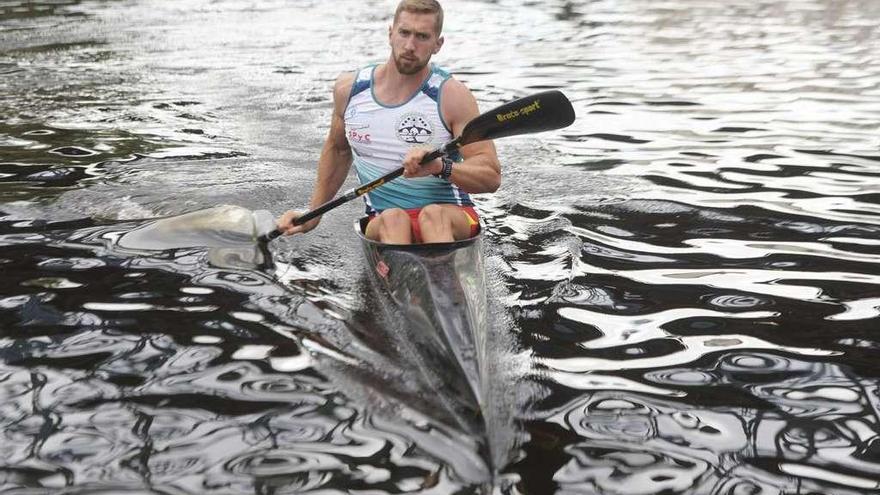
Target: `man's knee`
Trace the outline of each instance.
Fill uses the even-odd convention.
[[[423,227],[430,227],[437,228],[449,223],[447,219],[448,216],[441,205],[432,204],[424,207],[420,210],[418,218],[419,225]]]
[[[379,220],[381,221],[383,227],[394,230],[410,229],[411,225],[410,219],[408,213],[402,209],[397,208],[394,208],[383,211],[379,216]]]
[[[375,234],[375,238],[381,242],[393,244],[407,244],[412,242],[413,235],[412,230],[412,225],[408,213],[401,209],[390,209],[382,212],[375,221],[377,222]]]
[[[390,209],[382,212],[368,224],[365,234],[367,238],[381,242],[406,243],[411,242],[411,223],[408,215],[404,210],[398,209]]]

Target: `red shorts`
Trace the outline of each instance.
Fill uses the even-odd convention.
[[[414,243],[423,243],[418,218],[422,208],[415,208],[413,209],[406,209],[404,210],[410,217],[413,240]],[[479,216],[473,207],[469,206],[458,206],[467,215],[470,228],[470,232],[469,237],[473,237],[478,233],[480,228],[479,221]],[[369,216],[370,221],[378,215],[374,214]]]

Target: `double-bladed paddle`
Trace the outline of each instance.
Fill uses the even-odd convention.
[[[518,99],[495,108],[476,117],[466,125],[460,136],[428,154],[421,161],[422,165],[437,158],[445,156],[466,145],[481,141],[517,135],[553,130],[566,127],[574,122],[575,116],[571,103],[561,91],[551,90]],[[404,173],[405,168],[401,167],[362,186],[355,188],[336,198],[304,214],[293,221],[294,225],[300,225],[321,215],[332,209],[373,190],[398,177]],[[258,238],[262,242],[268,242],[282,234],[281,230],[276,229]]]

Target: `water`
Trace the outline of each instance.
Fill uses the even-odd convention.
[[[335,210],[308,236],[274,242],[271,267],[219,266],[208,250],[187,247],[147,254],[118,248],[114,242],[152,218],[226,204],[273,211],[306,205],[330,111],[330,88],[337,73],[385,58],[389,2],[227,1],[9,2],[0,5],[0,485],[8,493],[291,493],[349,491],[392,493],[870,494],[880,492],[880,403],[877,324],[880,313],[880,140],[876,131],[880,105],[880,3],[870,0],[731,1],[447,2],[446,44],[436,59],[472,87],[482,109],[546,88],[561,88],[574,103],[579,120],[565,131],[498,141],[505,179],[498,193],[478,197],[485,223],[492,316],[493,374],[484,439],[451,425],[433,396],[401,363],[376,316],[351,222],[362,207],[352,203]]]

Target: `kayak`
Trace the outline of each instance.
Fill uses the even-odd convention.
[[[423,376],[440,396],[455,397],[455,409],[469,409],[470,413],[480,415],[484,396],[483,385],[488,319],[485,278],[482,248],[482,231],[468,239],[447,243],[400,245],[383,244],[366,238],[363,233],[367,222],[365,218],[355,222],[355,230],[361,242],[366,261],[369,279],[391,331],[400,333],[395,340],[408,344]]]

